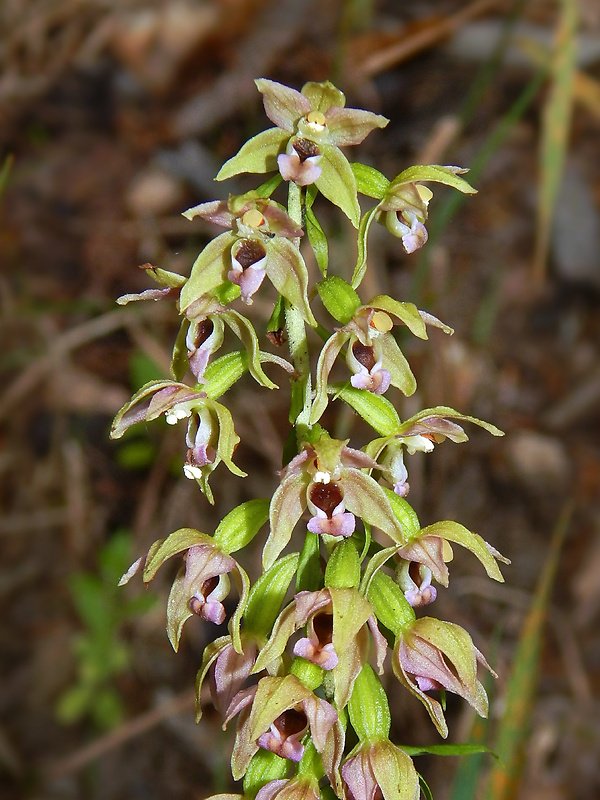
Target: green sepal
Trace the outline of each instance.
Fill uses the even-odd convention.
[[[459,523],[452,521],[439,521],[423,529],[413,537],[417,539],[421,536],[437,536],[447,541],[456,543],[467,549],[475,555],[483,566],[489,577],[499,582],[505,582],[495,558],[499,558],[509,564],[508,560],[498,554],[494,557],[483,538]]]
[[[230,231],[226,231],[209,242],[200,253],[194,263],[189,278],[182,288],[180,295],[180,313],[184,314],[193,302],[213,291],[223,283],[231,266],[230,250],[238,236]]]
[[[391,193],[395,187],[406,183],[410,183],[420,181],[432,181],[448,185],[466,194],[473,194],[478,192],[467,181],[460,177],[454,169],[450,167],[437,165],[414,165],[406,169],[393,179],[388,187]],[[468,170],[460,170],[460,172],[465,172]]]
[[[432,417],[445,418],[462,422],[470,422],[482,428],[491,434],[498,437],[504,436],[504,432],[492,424],[472,416],[462,414],[450,407],[440,406],[424,409],[403,422],[395,432],[400,437],[415,424]],[[468,436],[463,432],[455,441],[468,441]]]
[[[343,93],[329,81],[319,82],[309,81],[303,85],[301,92],[309,101],[312,111],[318,111],[323,113],[333,106],[340,107],[344,107],[346,100]]]
[[[197,387],[207,393],[207,396],[214,400],[218,398],[243,376],[242,375],[249,369],[249,357],[247,351],[234,351],[210,362],[205,371],[204,376],[205,382]]]
[[[397,637],[402,633],[403,629],[410,625],[416,618],[415,612],[406,599],[401,589],[390,576],[379,570],[372,576],[366,598],[371,602],[378,620]]]
[[[171,288],[180,288],[186,281],[185,276],[157,267],[151,266],[153,267],[143,267],[146,273],[157,283],[161,286]]]
[[[278,128],[272,128],[261,132],[246,142],[234,156],[226,161],[214,180],[221,181],[243,172],[256,173],[263,173],[277,170],[277,155],[284,150],[284,145],[290,137],[289,133]]]
[[[235,311],[224,311],[221,315],[223,319],[230,328],[243,343],[249,356],[248,363],[248,369],[253,378],[261,385],[269,389],[274,389],[278,388],[277,384],[270,380],[263,370],[261,364],[259,340],[253,326],[247,318]]]
[[[294,306],[309,325],[316,327],[317,323],[311,310],[308,295],[308,272],[304,261],[299,251],[289,240],[282,236],[276,236],[268,242],[265,270],[274,288]]]
[[[323,586],[323,578],[320,559],[320,536],[307,531],[304,544],[301,552],[298,564],[296,584],[296,592],[305,591],[318,591]]]
[[[207,674],[210,668],[225,648],[231,645],[231,636],[227,635],[219,638],[209,643],[203,651],[202,662],[196,676],[195,709],[195,714],[196,722],[199,723],[202,717],[201,694],[202,687]]]
[[[361,593],[368,596],[370,585],[374,576],[384,565],[388,560],[398,552],[400,545],[396,544],[390,547],[381,549],[371,557],[368,563],[363,576],[360,587]]]
[[[170,369],[170,373],[176,381],[181,381],[189,369],[189,364],[187,354],[186,338],[190,323],[188,319],[184,318],[181,325],[173,348]]]
[[[357,241],[357,251],[358,249],[357,260],[351,282],[352,287],[356,289],[362,281],[367,268],[367,259],[368,253],[367,242],[369,230],[372,223],[379,211],[379,207],[375,206],[363,215],[359,225]]]
[[[384,364],[389,372],[391,380],[391,384],[400,390],[407,397],[413,395],[417,387],[416,379],[405,356],[402,352],[393,335],[389,334],[383,336],[380,341]]]
[[[421,530],[420,522],[416,513],[410,504],[404,499],[391,490],[383,487],[397,518],[399,519],[406,534],[407,543],[414,537],[418,535]],[[451,524],[458,525],[458,523],[448,523]]]
[[[360,578],[361,574],[359,556],[356,548],[351,540],[345,540],[336,545],[328,561],[325,573],[325,587],[348,588],[357,588],[360,583]]]
[[[409,329],[413,334],[419,338],[426,340],[428,337],[426,325],[417,308],[413,303],[398,301],[387,295],[377,295],[364,306],[384,311],[400,319]]]
[[[243,503],[235,508],[225,516],[216,529],[214,535],[214,541],[224,553],[230,554],[243,548],[250,543],[267,520],[269,515],[269,499],[258,498]]]
[[[262,574],[252,587],[244,614],[244,629],[258,637],[268,637],[280,611],[282,603],[298,566],[298,553],[292,553],[276,561],[266,572]]]
[[[328,244],[326,235],[323,230],[312,209],[312,205],[318,191],[315,185],[313,184],[307,187],[305,209],[305,222],[306,232],[318,266],[323,276],[327,276],[328,262]]]
[[[175,555],[185,551],[196,545],[203,544],[215,545],[214,541],[212,537],[195,529],[187,528],[181,528],[172,533],[164,540],[155,543],[149,552],[145,562],[142,577],[144,583],[148,583],[155,577],[156,573],[165,561]]]
[[[356,182],[354,175],[348,161],[339,148],[332,145],[322,145],[322,157],[319,163],[322,171],[315,184],[319,191],[331,202],[339,207],[351,221],[354,227],[358,228],[360,220],[360,208],[358,204]]]
[[[392,403],[383,396],[375,394],[364,389],[357,389],[346,384],[335,384],[330,387],[331,393],[339,397],[352,408],[375,430],[382,436],[394,435],[401,423],[400,419]]]
[[[370,665],[366,663],[355,681],[353,691],[348,706],[348,710],[351,724],[360,740],[388,739],[391,725],[390,712],[386,694],[380,680]]]
[[[351,167],[356,179],[358,191],[362,194],[380,200],[385,196],[390,185],[390,181],[380,172],[373,167],[357,162],[352,162]]]
[[[330,276],[322,280],[317,284],[317,288],[321,301],[331,316],[343,325],[348,324],[354,316],[362,304],[358,295],[355,291],[346,281],[339,277],[335,276]]]
[[[235,431],[232,416],[228,409],[223,405],[213,400],[207,400],[207,404],[217,417],[219,425],[219,433],[216,448],[217,455],[221,458],[231,472],[240,477],[246,477],[246,473],[235,465],[232,460],[233,453],[240,440]]]
[[[324,672],[323,668],[301,657],[296,656],[293,660],[290,669],[290,673],[296,676],[301,682],[306,687],[313,691],[322,684]]]
[[[243,654],[243,647],[241,639],[241,621],[248,603],[250,590],[250,580],[244,569],[237,563],[231,574],[237,579],[237,586],[239,597],[237,606],[228,623],[228,629],[231,635],[234,649],[239,654]]]
[[[290,540],[294,527],[299,520],[305,508],[306,502],[305,498],[310,476],[302,473],[288,475],[276,490],[271,500],[270,513],[270,532],[263,550],[262,558],[263,568],[268,569],[273,564]]]
[[[261,788],[269,782],[286,778],[289,771],[291,762],[287,759],[281,758],[275,754],[265,749],[259,749],[250,762],[243,779],[243,783],[244,797],[253,799]]]

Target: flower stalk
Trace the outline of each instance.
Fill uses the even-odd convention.
[[[147,299],[175,301],[182,325],[174,346],[171,377],[145,384],[116,416],[111,436],[119,439],[132,425],[164,417],[169,425],[187,424],[182,450],[183,471],[213,503],[209,477],[224,465],[236,479],[247,475],[233,459],[240,441],[224,395],[247,374],[266,391],[279,388],[267,370],[277,367],[290,382],[290,435],[269,497],[251,499],[232,509],[211,534],[185,527],[154,543],[121,579],[124,584],[139,570],[147,584],[168,558],[180,562],[168,602],[168,636],[177,651],[185,625],[228,626],[205,647],[197,677],[197,719],[201,718],[200,693],[205,680],[224,727],[237,720],[231,767],[232,779],[243,782],[243,794],[215,795],[224,800],[319,800],[323,796],[352,800],[418,800],[420,779],[408,754],[390,740],[391,718],[384,677],[387,670],[425,707],[442,737],[449,733],[437,691],[456,693],[485,717],[488,699],[476,673],[479,664],[493,672],[465,630],[430,613],[439,591],[448,585],[454,543],[476,555],[490,579],[503,580],[497,561],[507,561],[478,535],[451,519],[422,526],[409,501],[411,458],[415,452],[430,453],[446,439],[458,443],[468,439],[461,423],[475,423],[493,435],[503,435],[492,425],[444,406],[426,409],[403,421],[396,407],[416,390],[416,378],[392,331],[399,325],[425,341],[432,327],[452,336],[452,329],[429,313],[387,295],[361,296],[361,284],[367,269],[368,232],[374,221],[385,226],[409,255],[427,243],[426,223],[433,195],[426,183],[439,182],[465,193],[474,193],[459,167],[435,165],[408,167],[391,181],[371,167],[348,160],[344,150],[388,123],[384,116],[346,107],[345,95],[332,84],[309,82],[299,91],[265,79],[256,80],[268,117],[276,125],[251,139],[219,170],[218,181],[243,173],[275,173],[256,190],[221,201],[205,201],[183,213],[188,220],[199,216],[227,229],[204,246],[186,278],[147,264],[147,273],[160,288],[120,298],[121,303]],[[328,275],[328,241],[312,206],[318,194],[338,208],[356,228],[358,259],[351,275]],[[337,402],[345,402],[374,430],[371,440],[360,449],[331,435],[325,427]],[[274,312],[260,331],[244,314],[258,292],[274,299]],[[255,538],[262,542],[262,571],[251,580],[239,560]],[[303,258],[310,246],[322,275],[314,282]],[[263,348],[288,343],[290,361]],[[286,206],[273,199],[280,183],[288,183]],[[363,215],[358,194],[375,201]],[[323,342],[313,347],[307,329],[314,328]],[[232,336],[240,349],[227,350]],[[331,382],[336,370],[343,382]]]

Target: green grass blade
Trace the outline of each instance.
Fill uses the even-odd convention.
[[[554,213],[560,187],[568,143],[574,94],[574,82],[576,66],[576,36],[578,20],[578,0],[562,0],[551,69],[552,80],[542,119],[541,150],[540,155],[540,193],[538,207],[536,241],[533,268],[534,278],[539,281],[544,280]]]
[[[553,534],[547,559],[537,584],[531,606],[525,619],[507,688],[504,715],[499,727],[494,749],[505,767],[494,766],[490,774],[485,800],[513,800],[517,795],[523,764],[524,753],[535,697],[539,657],[546,616],[554,580],[557,570],[562,546],[568,530],[572,514],[572,508],[570,503],[560,515]]]

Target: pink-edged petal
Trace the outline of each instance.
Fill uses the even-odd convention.
[[[388,644],[387,640],[379,630],[376,617],[372,615],[367,622],[372,635],[375,647],[375,656],[379,675],[383,674],[383,666],[385,658],[387,654]]]
[[[279,128],[290,133],[294,132],[297,120],[311,111],[310,102],[300,92],[276,82],[266,79],[258,79],[254,82],[262,95],[266,116]]]
[[[336,146],[356,145],[362,142],[370,132],[377,128],[384,128],[390,121],[384,117],[365,110],[348,108],[342,108],[337,105],[328,109],[325,113],[327,124],[329,142]]]
[[[296,152],[289,155],[285,154],[280,154],[277,159],[279,170],[282,177],[285,181],[292,181],[301,186],[306,186],[315,182],[321,175],[322,170],[318,163],[322,156],[316,156],[310,157],[302,161]]]
[[[182,214],[186,219],[191,220],[198,216],[217,225],[227,228],[232,228],[234,216],[229,209],[227,201],[220,201],[216,200],[197,205],[188,209]]]
[[[329,734],[333,726],[338,719],[338,715],[334,707],[326,701],[312,694],[302,702],[304,711],[309,720],[312,739],[316,749],[319,753],[323,752]]]

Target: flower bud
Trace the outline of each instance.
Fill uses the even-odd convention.
[[[390,576],[380,570],[372,577],[367,596],[373,607],[376,615],[380,622],[397,636],[415,620],[415,613],[405,597],[401,589]]]
[[[339,543],[333,551],[327,565],[325,575],[325,586],[339,588],[357,588],[360,583],[360,562],[358,553],[353,543],[349,539]]]
[[[341,278],[335,276],[331,276],[321,281],[317,286],[320,298],[328,312],[339,322],[345,325],[350,322],[357,310],[361,305],[361,301],[358,295],[352,287]]]
[[[390,712],[386,694],[381,682],[370,665],[366,663],[356,679],[348,707],[351,724],[360,740],[382,738],[387,738],[390,731]]]

